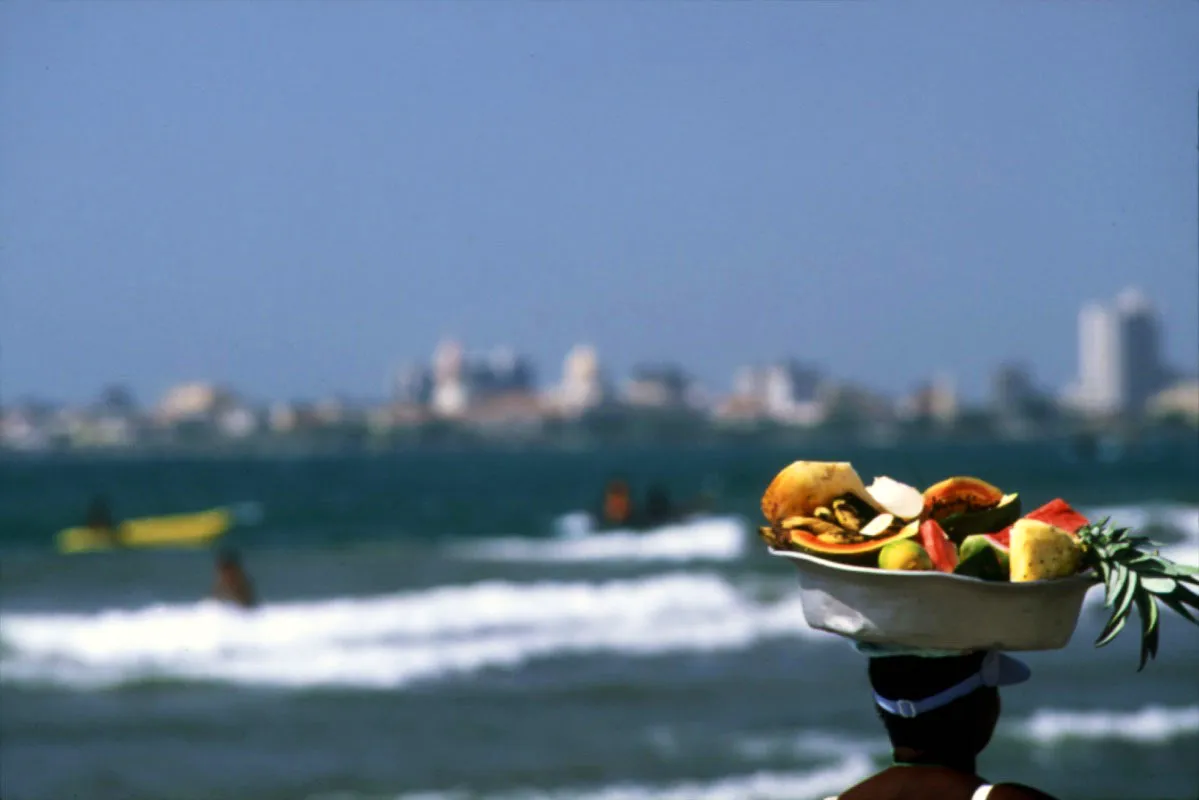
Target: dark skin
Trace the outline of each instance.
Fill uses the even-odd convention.
[[[246,608],[252,608],[258,603],[255,594],[252,584],[236,558],[229,556],[225,556],[218,559],[212,594],[214,598]]]
[[[840,795],[838,800],[927,800],[932,797],[947,800],[968,800],[977,788],[989,782],[976,774],[976,758],[989,742],[999,719],[1001,706],[998,692],[991,690],[980,704],[976,730],[962,732],[963,749],[957,752],[926,752],[907,746],[894,746],[893,759],[909,766],[893,766],[865,780]],[[1034,788],[1019,784],[1004,783],[994,785],[987,800],[1056,800],[1054,797]]]

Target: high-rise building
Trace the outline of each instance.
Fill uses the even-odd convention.
[[[1079,313],[1079,374],[1072,398],[1076,406],[1085,412],[1099,414],[1140,413],[1151,396],[1161,389],[1166,376],[1160,357],[1159,324],[1157,313],[1142,293],[1135,289],[1127,289],[1118,296],[1114,308],[1092,303],[1084,306]]]
[[[1118,333],[1114,313],[1100,304],[1092,303],[1080,309],[1078,321],[1079,373],[1075,394],[1076,403],[1082,410],[1094,413],[1113,413],[1119,410],[1120,405]]]
[[[431,404],[434,412],[442,416],[452,417],[460,415],[466,411],[470,401],[469,385],[465,379],[465,358],[462,346],[457,341],[443,341],[435,350],[433,360],[433,381]]]
[[[786,360],[759,367],[746,367],[738,372],[734,380],[734,396],[750,401],[763,410],[767,416],[779,420],[802,424],[815,424],[822,418],[824,407],[818,396],[825,379],[820,370],[794,360]]]
[[[1142,293],[1134,289],[1127,289],[1119,295],[1116,302],[1116,313],[1120,353],[1118,364],[1121,408],[1138,413],[1144,410],[1149,399],[1164,387],[1165,376],[1160,354],[1159,320],[1156,311]]]

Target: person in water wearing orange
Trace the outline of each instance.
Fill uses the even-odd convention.
[[[608,482],[604,494],[601,513],[603,523],[613,525],[621,525],[629,523],[633,516],[633,507],[631,491],[627,482],[622,478],[614,478]]]
[[[870,658],[868,671],[876,708],[891,740],[894,764],[831,800],[1055,800],[1051,795],[1021,784],[991,784],[977,774],[976,759],[990,741],[1001,713],[998,687],[1021,683],[1029,678],[1028,666],[1009,656],[993,651],[951,656],[890,655]],[[870,647],[858,647],[869,655]]]
[[[216,571],[212,595],[216,599],[246,608],[252,608],[258,603],[252,583],[242,567],[237,552],[225,548],[218,555],[216,561]]]

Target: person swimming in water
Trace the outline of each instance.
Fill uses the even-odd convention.
[[[119,537],[119,525],[116,524],[107,500],[103,495],[96,495],[92,500],[86,513],[84,526],[106,539],[111,546],[117,546],[121,544]]]
[[[214,584],[212,590],[213,598],[245,608],[253,608],[258,604],[252,583],[241,565],[239,555],[232,549],[223,549],[217,554]]]
[[[674,517],[674,511],[668,490],[661,483],[655,483],[647,490],[644,518],[644,523],[648,525],[660,525],[668,522]]]
[[[990,742],[1001,711],[998,687],[1017,684],[1029,679],[1029,667],[1010,656],[993,651],[943,657],[892,655],[870,658],[868,672],[876,708],[892,744],[893,765],[830,800],[1052,800],[1053,796],[1021,784],[991,784],[977,774],[976,758]]]
[[[619,477],[609,480],[605,488],[601,509],[601,522],[610,525],[624,525],[629,523],[633,516],[633,506],[631,492],[629,485],[625,479]]]

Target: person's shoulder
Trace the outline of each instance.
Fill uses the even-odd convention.
[[[1038,789],[1021,784],[1008,783],[995,784],[987,800],[1057,800],[1057,798]]]

